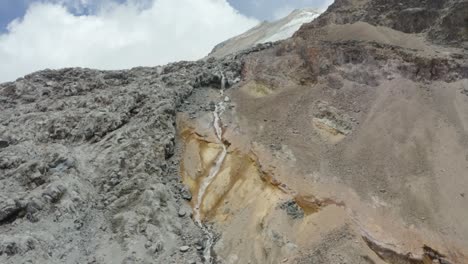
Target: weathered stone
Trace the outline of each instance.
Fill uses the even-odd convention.
[[[4,200],[0,200],[0,222],[4,221],[11,217],[15,214],[22,209],[19,204],[12,199],[6,199]]]
[[[188,246],[183,246],[179,248],[180,251],[185,253],[185,252],[189,251],[190,247]]]
[[[186,215],[186,211],[182,208],[180,210],[179,208],[178,215],[180,217],[184,217]]]
[[[192,195],[190,191],[187,187],[183,187],[181,191],[181,194],[182,198],[188,201],[190,201],[192,199]]]

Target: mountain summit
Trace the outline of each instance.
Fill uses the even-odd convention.
[[[279,20],[272,22],[263,22],[257,26],[238,36],[234,37],[219,44],[212,50],[209,56],[212,57],[221,57],[230,54],[255,46],[255,45],[269,42],[273,42],[286,39],[290,37],[305,23],[309,23],[321,14],[317,10],[309,8],[295,10],[287,16]]]

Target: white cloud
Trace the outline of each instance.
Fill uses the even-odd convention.
[[[319,8],[319,9],[321,12],[325,12],[331,4],[333,4],[335,0],[325,0],[325,1]]]
[[[277,8],[273,13],[273,17],[276,21],[277,20],[281,19],[289,15],[294,9],[294,7],[288,5],[284,5],[284,6]]]
[[[284,1],[285,3],[281,5],[280,5],[275,9],[273,11],[273,19],[277,20],[283,18],[287,16],[293,11],[298,8],[315,8],[318,12],[322,13],[326,11],[329,6],[335,1],[333,0],[299,0],[292,2],[294,1]]]
[[[258,21],[241,15],[224,0],[153,0],[152,5],[142,5],[146,0],[130,0],[125,4],[111,4],[108,0],[94,15],[78,16],[72,14],[62,5],[56,2],[65,3],[69,8],[69,1],[83,5],[91,1],[81,0],[54,0],[56,3],[41,3],[31,5],[23,19],[14,21],[8,26],[9,32],[0,36],[0,81],[9,81],[28,73],[45,68],[56,68],[80,66],[102,69],[119,69],[137,66],[152,66],[180,60],[194,60],[204,57],[213,46],[256,25]]]

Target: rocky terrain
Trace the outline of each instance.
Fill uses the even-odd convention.
[[[195,263],[200,260],[195,247],[203,247],[203,235],[190,218],[191,209],[185,201],[191,199],[190,194],[180,183],[177,150],[175,119],[176,111],[196,88],[207,86],[219,86],[222,72],[233,83],[239,78],[240,64],[232,59],[206,62],[183,62],[155,68],[138,68],[126,71],[107,72],[85,69],[48,70],[32,74],[13,82],[0,85],[1,116],[0,145],[0,263]]]
[[[385,0],[337,0],[323,15],[303,26],[288,40],[260,45],[237,53],[230,51],[199,62],[181,62],[159,67],[112,71],[82,69],[44,70],[0,86],[0,263],[397,263],[468,263],[468,38],[468,2],[464,0]]]

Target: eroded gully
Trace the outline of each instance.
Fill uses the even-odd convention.
[[[206,191],[219,172],[226,157],[227,153],[227,146],[223,143],[222,134],[223,133],[222,128],[221,116],[225,109],[225,105],[223,101],[222,101],[217,104],[213,113],[213,126],[214,130],[217,140],[222,147],[222,151],[221,152],[216,159],[214,166],[210,170],[208,175],[202,182],[199,190],[196,204],[194,208],[194,220],[197,225],[201,228],[205,235],[206,243],[203,255],[205,263],[213,263],[212,250],[213,245],[214,241],[214,235],[202,221],[200,211]],[[222,74],[221,87],[221,98],[224,93],[225,83],[225,78]]]

